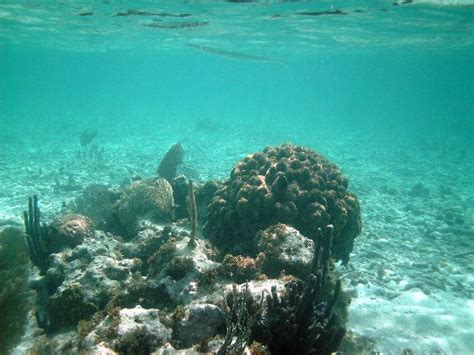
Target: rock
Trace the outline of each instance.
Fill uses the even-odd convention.
[[[240,255],[236,256],[231,255],[227,254],[221,264],[220,271],[222,275],[239,284],[250,281],[255,278],[258,272],[258,266],[255,259],[248,257],[244,257]]]
[[[171,330],[160,322],[160,314],[158,309],[145,309],[138,305],[133,308],[127,309],[115,310],[108,315],[99,324],[92,332],[87,335],[81,345],[82,349],[91,353],[104,353],[101,351],[114,351],[119,353],[138,354],[148,354],[154,352],[155,350],[169,341],[171,337]]]
[[[257,259],[264,273],[271,277],[278,277],[283,270],[288,274],[303,278],[309,273],[313,257],[314,249],[314,242],[310,239],[303,236],[295,228],[282,224],[279,224],[268,227],[265,231],[259,233],[258,238],[259,240],[258,249],[260,253]]]
[[[175,317],[175,321],[173,329],[173,342],[177,348],[188,348],[194,345],[201,343],[201,341],[212,338],[218,334],[221,329],[222,331],[225,324],[224,317],[219,307],[212,304],[197,304],[186,306],[176,312]]]
[[[159,319],[159,311],[156,309],[143,309],[139,305],[132,309],[121,309],[119,315],[120,321],[116,329],[116,340],[113,341],[113,348],[120,352],[135,353],[147,353],[151,352],[161,345],[167,342],[171,337],[171,330],[163,325]]]
[[[211,256],[216,252],[210,248],[205,241],[198,239],[195,247],[188,246],[189,237],[172,237],[148,260],[149,270],[148,280],[154,280],[164,288],[168,296],[174,303],[179,304],[186,303],[201,296],[206,291],[195,282],[197,278],[202,281],[206,279],[206,275],[219,267],[217,263],[211,260]]]
[[[55,329],[76,324],[83,319],[87,319],[95,312],[104,308],[109,301],[116,295],[123,291],[131,281],[133,272],[141,267],[140,259],[123,259],[117,249],[119,241],[110,235],[97,231],[94,236],[87,236],[82,243],[71,250],[67,250],[51,255],[51,263],[42,282],[47,291],[47,297],[42,304],[48,317],[48,327]],[[42,285],[36,285],[36,289],[41,289]]]

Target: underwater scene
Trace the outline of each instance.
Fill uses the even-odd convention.
[[[298,1],[294,0],[148,1],[1,1],[0,6],[0,354],[474,354],[474,0],[406,0]]]

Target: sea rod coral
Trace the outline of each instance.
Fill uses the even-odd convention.
[[[26,236],[30,257],[33,264],[39,268],[41,274],[45,273],[48,267],[48,261],[49,253],[46,244],[49,231],[48,227],[40,222],[40,211],[38,205],[38,196],[34,195],[33,197],[29,197],[28,204],[28,210],[23,213],[26,232]]]
[[[331,254],[331,245],[333,234],[333,227],[330,225],[325,228],[324,234],[319,228],[317,235],[314,257],[310,275],[305,283],[300,280],[290,282],[285,285],[286,291],[283,295],[278,295],[276,288],[272,286],[271,295],[267,295],[266,302],[266,310],[255,338],[260,342],[267,345],[272,354],[330,354],[338,349],[345,334],[345,329],[336,315],[335,310],[341,291],[341,282],[339,278],[335,283],[331,293],[326,292],[332,285],[329,279],[329,266]]]

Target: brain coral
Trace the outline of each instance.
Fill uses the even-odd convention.
[[[341,173],[338,167],[311,149],[289,144],[284,144],[276,147],[267,147],[261,152],[249,155],[235,165],[229,177],[216,192],[208,208],[208,217],[204,230],[208,238],[218,246],[223,253],[229,252],[239,254],[255,255],[257,248],[256,232],[277,223],[284,223],[294,227],[307,237],[314,239],[317,229],[331,223],[334,227],[334,236],[332,249],[333,257],[347,263],[353,247],[353,241],[361,230],[360,209],[357,196],[347,190],[348,180]]]
[[[125,227],[128,232],[134,231],[137,221],[142,218],[150,218],[157,221],[168,221],[172,220],[174,202],[173,195],[173,190],[168,181],[162,178],[150,179],[139,180],[134,182],[126,188],[120,199],[117,203],[117,211],[119,222]]]

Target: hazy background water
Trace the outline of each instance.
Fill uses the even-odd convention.
[[[345,52],[334,54],[325,52],[299,58],[289,52],[287,63],[251,63],[203,54],[192,49],[162,53],[148,50],[93,52],[74,52],[3,44],[1,59],[2,121],[9,124],[33,122],[76,123],[83,126],[93,122],[104,126],[111,124],[127,127],[131,123],[153,124],[170,117],[177,117],[182,120],[211,119],[220,121],[239,120],[290,120],[296,124],[310,120],[317,127],[319,120],[336,125],[365,126],[369,128],[400,127],[426,129],[430,135],[433,128],[445,127],[454,130],[471,121],[474,110],[473,95],[473,50],[464,50],[451,53],[414,50],[361,53]]]
[[[2,32],[0,52],[1,88],[0,97],[2,124],[9,127],[42,128],[57,136],[65,127],[76,126],[79,130],[91,125],[105,131],[111,127],[124,130],[129,134],[136,130],[157,127],[163,122],[210,120],[222,122],[260,122],[272,130],[272,122],[304,123],[305,131],[309,123],[315,131],[322,124],[342,129],[382,130],[395,128],[425,132],[426,136],[438,133],[461,135],[460,140],[472,138],[474,70],[472,6],[394,5],[384,1],[362,3],[356,2],[328,2],[233,4],[223,2],[163,3],[154,6],[146,2],[134,5],[133,10],[156,14],[193,15],[181,18],[145,15],[116,16],[130,9],[129,5],[104,3],[91,7],[66,2],[55,4],[4,4],[0,14]],[[339,4],[347,16],[304,16],[295,14],[314,11],[334,11]],[[163,24],[206,23],[202,28],[151,28],[148,24]],[[270,62],[236,60],[225,53],[242,53],[268,58]],[[189,44],[224,50],[224,55],[215,55],[193,48]]]

